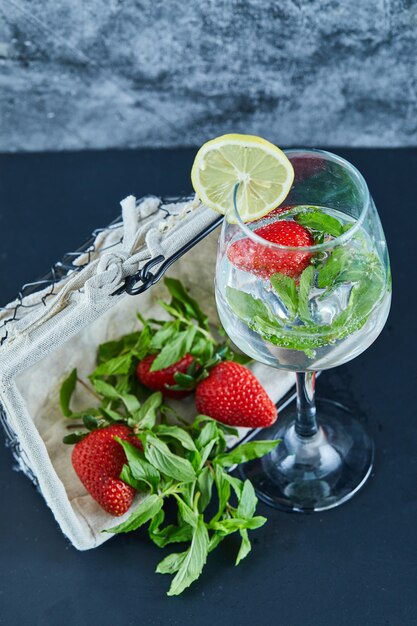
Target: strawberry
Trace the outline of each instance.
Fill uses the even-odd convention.
[[[119,478],[123,466],[127,461],[125,453],[122,447],[114,438],[116,436],[131,443],[138,448],[142,448],[141,442],[126,425],[115,424],[110,426],[92,431],[83,439],[76,444],[72,453],[72,463],[76,473],[86,489],[102,508],[111,515],[122,516],[130,507],[136,492],[134,488],[128,485]]]
[[[224,361],[212,368],[208,377],[197,385],[195,398],[196,406],[199,413],[209,416],[228,425],[254,428],[259,427],[267,427],[274,423],[277,417],[277,409],[258,380],[251,371],[242,365],[231,361]]]
[[[165,396],[173,398],[183,398],[190,393],[189,389],[184,391],[168,389],[166,385],[171,386],[176,384],[174,376],[177,372],[182,373],[186,373],[194,359],[190,354],[186,354],[182,359],[168,367],[157,371],[150,371],[151,366],[157,355],[150,355],[141,360],[137,366],[136,373],[138,380],[145,386],[154,391],[161,391]]]
[[[229,259],[238,269],[253,273],[266,280],[275,273],[279,272],[297,279],[301,273],[308,265],[311,257],[310,253],[299,251],[281,250],[253,240],[248,238],[243,238],[233,243],[227,253]],[[306,228],[294,221],[283,221],[270,223],[255,230],[255,234],[267,241],[284,246],[301,247],[313,245],[315,240]]]

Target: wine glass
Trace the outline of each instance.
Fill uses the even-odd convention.
[[[224,221],[219,242],[216,272],[216,301],[220,318],[226,332],[237,347],[254,359],[272,367],[296,372],[297,400],[295,411],[286,410],[273,427],[273,437],[282,441],[267,457],[242,465],[242,473],[252,481],[260,498],[270,505],[292,511],[319,511],[335,507],[350,498],[366,482],[373,464],[373,443],[363,427],[347,409],[334,401],[315,401],[315,372],[344,364],[366,350],[381,332],[388,316],[391,299],[391,280],[387,247],[378,215],[364,178],[348,161],[328,152],[316,150],[287,150],[286,155],[293,165],[295,176],[293,185],[283,205],[256,222],[243,223],[239,215],[240,184],[234,188],[234,208]]]

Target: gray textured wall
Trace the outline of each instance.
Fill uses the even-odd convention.
[[[1,151],[194,145],[223,132],[237,131],[261,134],[283,145],[417,145],[417,0],[163,0],[0,0],[0,147]]]

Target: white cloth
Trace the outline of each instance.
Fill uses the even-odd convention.
[[[0,401],[6,429],[16,442],[15,452],[20,468],[35,479],[40,490],[63,532],[77,549],[84,550],[98,546],[113,535],[101,532],[123,520],[107,515],[85,491],[71,465],[72,446],[62,445],[62,437],[69,432],[66,428],[69,421],[62,417],[59,407],[59,389],[62,381],[75,366],[83,378],[94,368],[97,345],[137,329],[136,310],[146,317],[160,315],[160,309],[156,302],[164,293],[165,287],[161,281],[139,296],[111,296],[128,275],[136,273],[146,261],[160,254],[167,258],[216,219],[217,215],[196,200],[162,206],[159,198],[149,197],[137,204],[131,195],[121,203],[123,221],[98,234],[92,250],[79,256],[74,265],[83,266],[81,270],[69,272],[55,287],[53,296],[50,287],[25,298],[14,321],[3,324],[12,317],[17,302],[10,303],[0,314],[0,338],[8,334],[0,349]],[[168,273],[181,279],[208,313],[211,321],[217,321],[213,292],[213,286],[217,233],[213,233],[175,263]],[[256,363],[254,370],[274,401],[278,401],[294,384],[294,376]],[[78,387],[73,403],[80,408],[91,402]],[[184,410],[194,411],[192,399],[184,403]]]

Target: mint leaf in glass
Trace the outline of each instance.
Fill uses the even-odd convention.
[[[275,273],[270,278],[271,285],[285,306],[291,318],[294,318],[297,312],[298,306],[298,296],[296,283],[294,279],[281,273]]]

